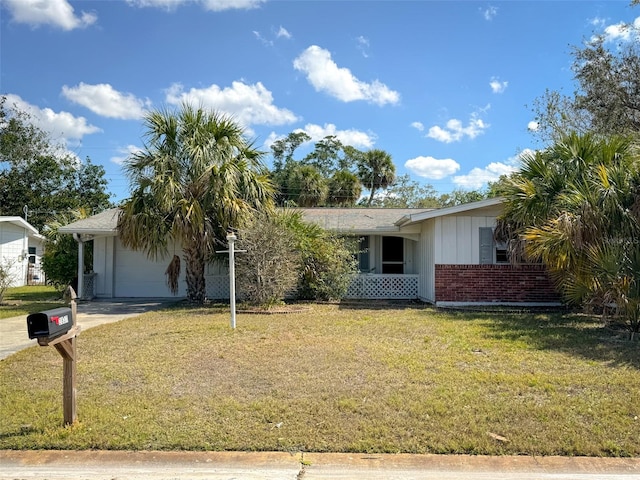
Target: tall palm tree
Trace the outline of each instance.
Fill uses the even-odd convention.
[[[149,112],[143,121],[146,128],[145,148],[128,159],[124,166],[132,187],[132,195],[123,205],[118,223],[118,231],[123,245],[136,250],[144,250],[151,259],[166,258],[169,254],[169,246],[177,244],[182,250],[186,265],[187,299],[201,304],[205,299],[204,263],[213,256],[216,244],[224,241],[226,230],[230,227],[239,227],[251,211],[271,209],[273,189],[261,160],[262,153],[257,151],[245,137],[243,128],[227,116],[185,104],[176,112],[161,110]],[[170,267],[176,267],[173,260]],[[169,268],[175,274],[177,269]]]
[[[355,174],[347,170],[338,170],[329,180],[329,185],[328,204],[336,206],[351,206],[355,204],[360,197],[362,189],[360,181]]]
[[[505,191],[505,209],[498,221],[497,235],[508,241],[527,257],[539,259],[549,268],[565,298],[572,303],[592,305],[599,307],[614,306],[634,333],[640,331],[640,245],[637,240],[640,236],[640,158],[638,147],[625,138],[617,137],[606,140],[589,135],[569,134],[548,149],[524,157],[521,170],[513,176]]]
[[[391,155],[384,151],[377,149],[366,151],[361,157],[358,166],[358,174],[364,186],[370,190],[367,206],[371,206],[374,197],[377,190],[384,189],[393,184],[395,177],[395,166],[393,163]]]

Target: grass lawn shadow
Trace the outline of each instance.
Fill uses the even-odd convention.
[[[625,366],[640,369],[640,342],[629,340],[629,332],[606,322],[600,317],[575,312],[534,310],[518,312],[497,310],[483,311],[438,310],[444,311],[453,319],[464,321],[474,320],[482,322],[485,328],[485,335],[498,340],[502,339],[514,342],[524,342],[531,348],[541,350],[552,350],[615,366]]]

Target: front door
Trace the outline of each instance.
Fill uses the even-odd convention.
[[[404,238],[400,237],[382,237],[382,274],[404,274]]]

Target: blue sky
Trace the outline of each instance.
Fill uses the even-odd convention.
[[[329,134],[360,149],[380,148],[392,155],[398,174],[409,174],[412,179],[441,191],[478,188],[517,167],[517,155],[524,150],[541,147],[532,132],[534,117],[530,106],[547,88],[572,94],[571,48],[596,34],[605,34],[610,42],[636,41],[621,24],[640,23],[640,7],[630,7],[628,0],[576,1],[362,1],[160,0],[0,0],[0,94],[7,95],[10,103],[31,114],[39,125],[79,157],[104,166],[114,202],[126,198],[130,189],[120,166],[129,153],[142,147],[142,117],[148,109],[178,107],[184,100],[233,115],[260,149],[270,153],[269,144],[293,131],[303,129],[316,141]]]

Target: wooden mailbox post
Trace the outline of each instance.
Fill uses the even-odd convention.
[[[80,327],[76,324],[77,307],[76,302],[77,296],[73,288],[69,286],[65,294],[69,299],[71,308],[73,325],[68,332],[60,336],[52,338],[44,337],[39,337],[37,340],[39,345],[44,346],[54,346],[63,358],[63,407],[64,425],[72,425],[77,419],[76,400],[76,374],[77,370],[76,363],[77,358],[76,343],[76,338],[80,331]]]

